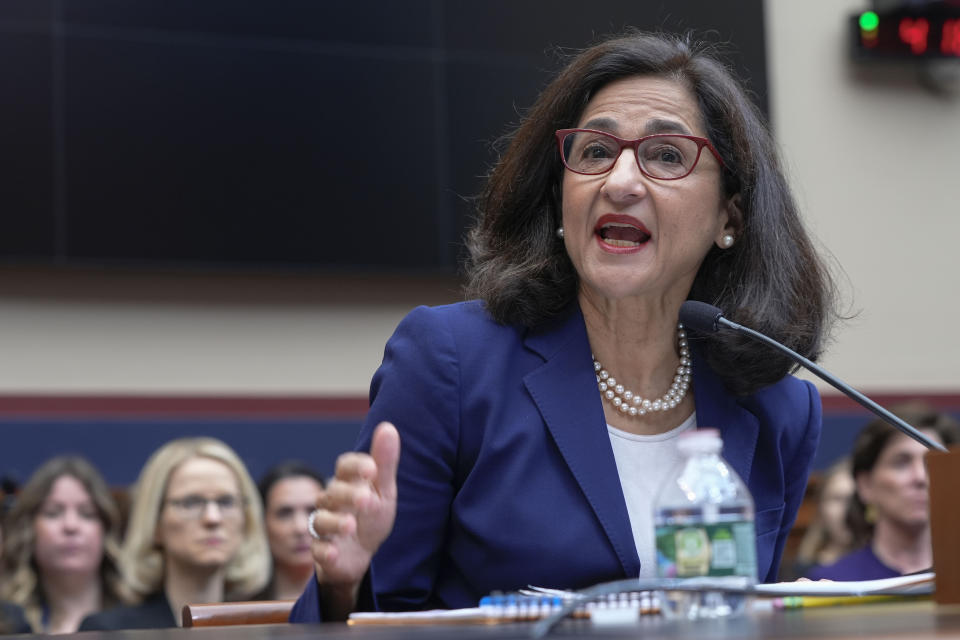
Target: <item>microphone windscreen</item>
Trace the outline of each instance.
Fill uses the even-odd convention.
[[[692,329],[701,333],[712,333],[719,330],[718,319],[722,316],[722,312],[718,307],[699,301],[687,300],[681,306],[679,314],[679,321],[687,328]]]

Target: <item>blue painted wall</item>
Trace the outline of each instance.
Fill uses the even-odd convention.
[[[360,418],[261,418],[249,419],[227,418],[73,418],[65,417],[38,419],[0,419],[0,475],[10,476],[22,483],[47,458],[66,453],[82,453],[101,470],[109,483],[114,486],[132,485],[149,455],[162,444],[173,438],[204,435],[220,438],[232,446],[244,460],[255,480],[276,462],[292,458],[301,459],[315,466],[326,476],[332,474],[337,455],[354,447],[361,422]],[[856,434],[872,417],[865,411],[825,412],[822,437],[813,468],[819,471],[850,451]],[[960,410],[954,414],[960,419]]]
[[[50,457],[67,453],[81,453],[98,467],[112,486],[125,486],[133,483],[150,454],[167,441],[178,437],[211,436],[227,442],[243,459],[255,480],[272,465],[283,460],[297,458],[314,465],[326,476],[333,474],[336,457],[340,452],[353,448],[360,425],[359,420],[301,419],[278,418],[261,419],[139,419],[133,418],[79,419],[60,418],[54,419],[0,420],[0,475],[10,476],[21,483],[41,464]]]

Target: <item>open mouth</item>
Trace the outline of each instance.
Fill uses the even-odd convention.
[[[598,234],[606,243],[616,247],[637,247],[649,240],[650,235],[632,226],[615,224],[610,223],[603,226],[598,230]]]
[[[595,229],[595,233],[603,243],[611,247],[623,249],[638,248],[649,240],[651,236],[648,230],[638,221],[626,216],[605,215],[601,217]]]

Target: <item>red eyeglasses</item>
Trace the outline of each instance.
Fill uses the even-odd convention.
[[[624,149],[628,147],[634,150],[636,159],[641,172],[651,178],[661,180],[676,180],[688,176],[696,167],[704,147],[708,148],[722,167],[723,161],[714,146],[706,138],[680,134],[654,134],[634,140],[626,140],[606,132],[587,129],[562,129],[555,132],[561,157],[566,168],[578,174],[591,175],[603,174],[611,170]]]

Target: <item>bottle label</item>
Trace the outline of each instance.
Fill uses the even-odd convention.
[[[716,577],[727,576],[746,576],[756,580],[756,541],[753,521],[735,521],[731,522],[676,524],[657,526],[656,533],[658,576],[666,578],[680,578],[702,576]]]

